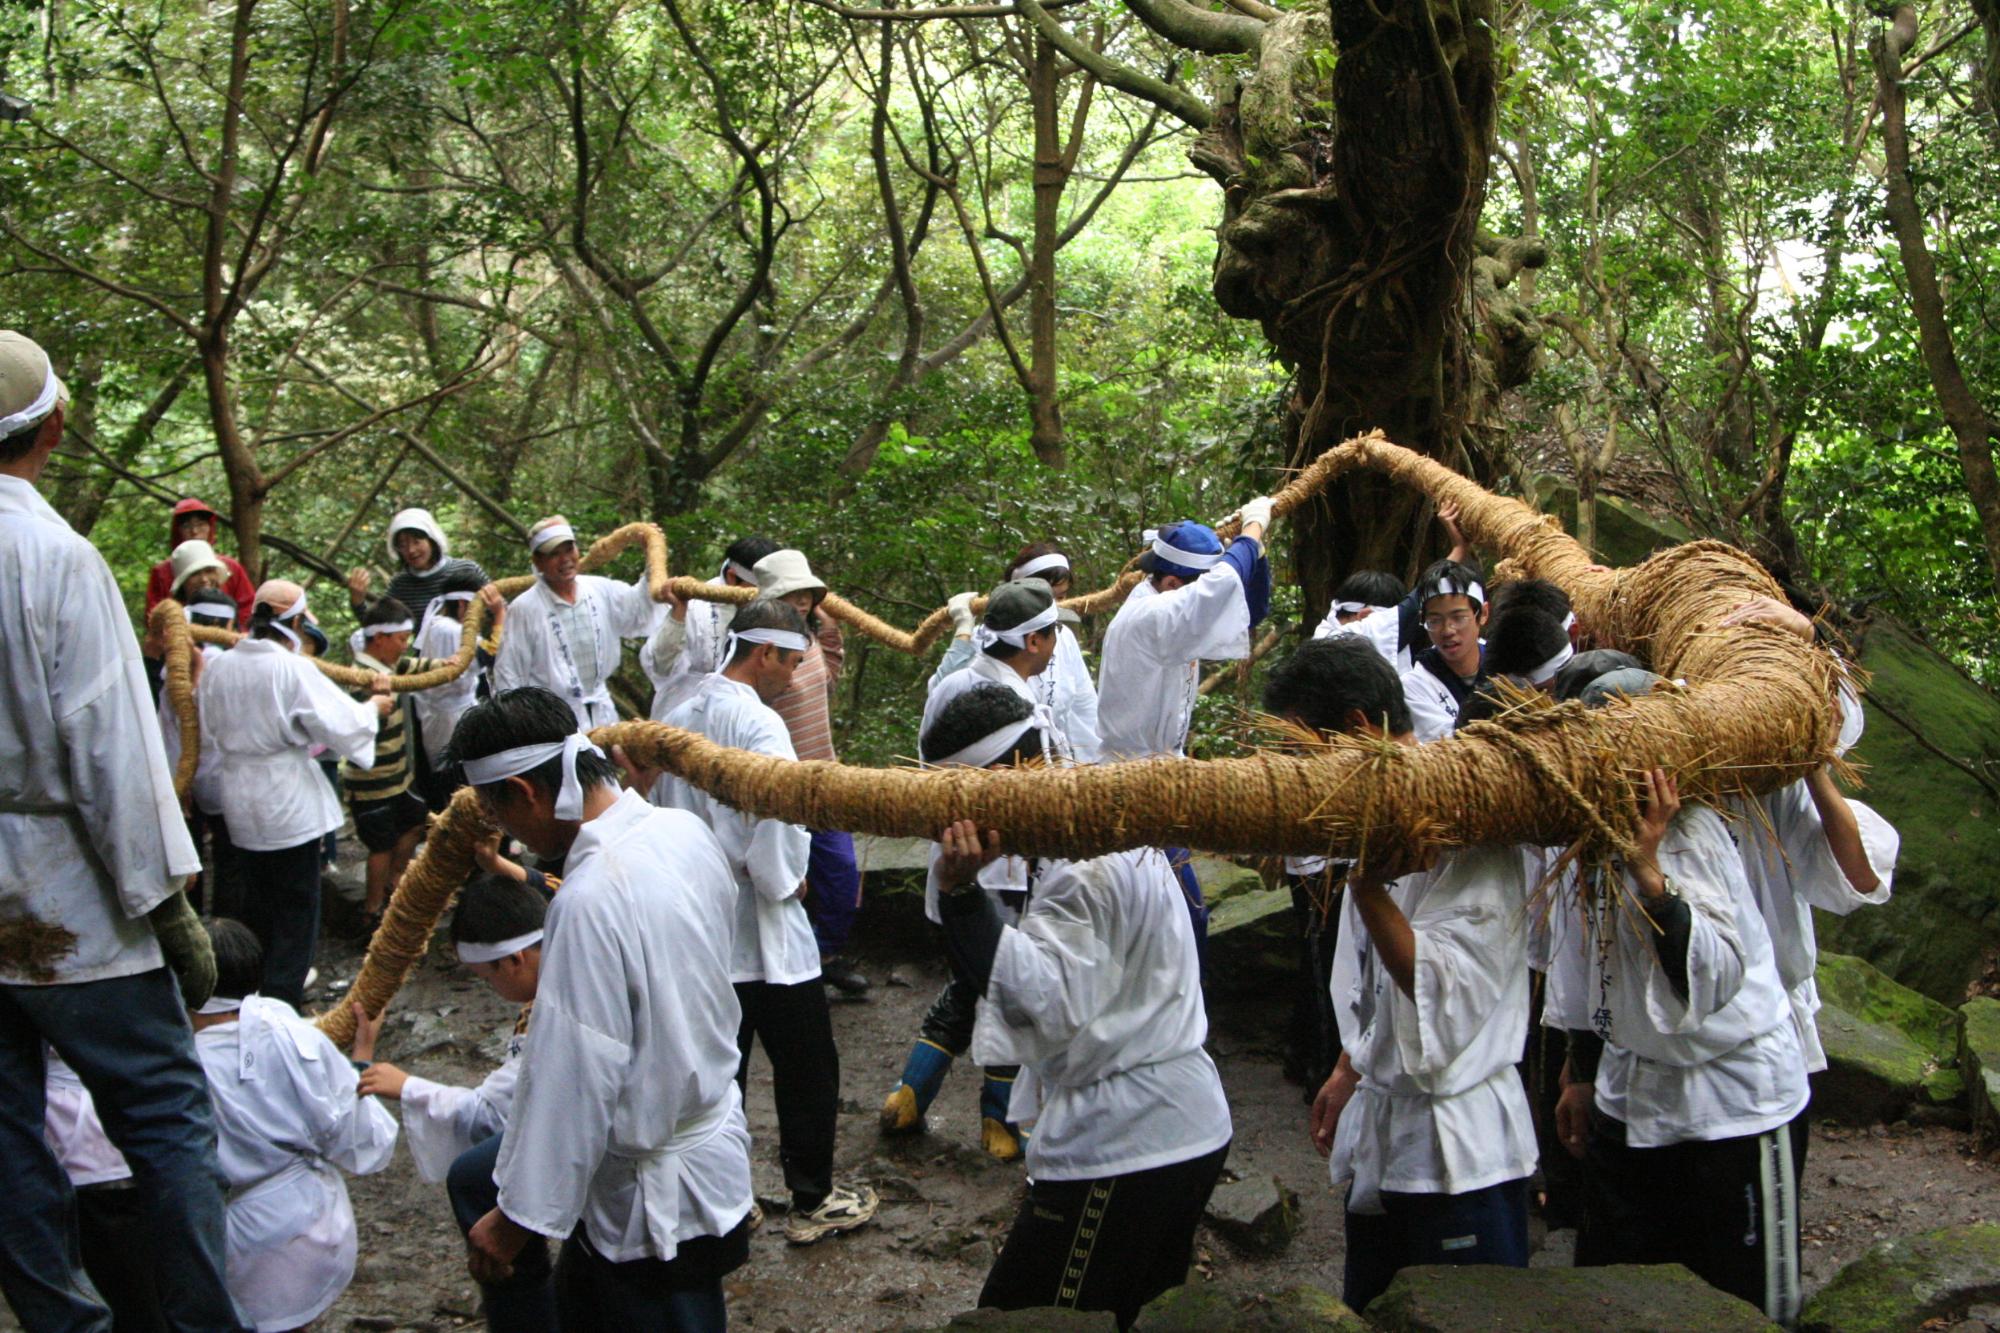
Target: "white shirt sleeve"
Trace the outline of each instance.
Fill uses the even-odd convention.
[[[1100,754],[1097,692],[1076,634],[1064,625],[1058,635],[1058,660],[1050,669],[1061,671],[1060,683],[1067,696],[1065,715],[1061,721],[1076,761],[1080,763],[1096,763]]]
[[[1005,1029],[1001,1042],[1011,1049],[1008,1059],[1027,1064],[1061,1051],[1117,994],[1123,978],[1123,963],[1106,947],[1104,923],[1096,919],[1102,895],[1092,894],[1088,875],[1097,871],[1086,863],[1061,865],[1041,883],[1017,927],[1004,927],[985,997]]]
[[[299,686],[291,704],[291,719],[312,741],[324,745],[357,768],[372,768],[379,716],[373,703],[354,699],[308,661],[299,658],[300,669],[293,674]]]
[[[1525,891],[1520,856],[1511,848],[1481,848],[1451,859],[1409,920],[1416,940],[1411,1004],[1415,1022],[1397,1022],[1394,1033],[1403,1069],[1427,1092],[1444,1095],[1464,1090],[1446,1085],[1447,1074],[1503,1009],[1502,997],[1518,983],[1523,946]]]
[[[604,604],[612,631],[620,639],[649,637],[654,631],[659,617],[664,614],[671,618],[665,603],[655,603],[650,596],[648,576],[643,570],[634,583],[626,584],[611,580],[606,581]]]
[[[493,1071],[475,1089],[445,1085],[415,1076],[407,1078],[400,1101],[403,1126],[413,1160],[422,1179],[436,1183],[444,1180],[454,1159],[478,1142],[504,1129],[518,1079],[519,1061],[514,1056]]]
[[[1739,854],[1713,811],[1695,806],[1676,815],[1657,851],[1660,868],[1689,907],[1691,921],[1687,953],[1688,995],[1684,1001],[1674,990],[1658,960],[1652,927],[1637,911],[1638,888],[1627,871],[1623,876],[1624,901],[1611,912],[1623,942],[1637,941],[1631,952],[1644,956],[1646,969],[1645,994],[1649,1021],[1658,1032],[1671,1035],[1692,1033],[1731,1002],[1744,982],[1748,954],[1740,933],[1736,905],[1749,899]]]
[[[935,691],[944,679],[968,667],[972,661],[976,650],[970,638],[954,636],[927,684],[927,694]]]

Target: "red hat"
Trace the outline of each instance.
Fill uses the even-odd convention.
[[[206,514],[219,520],[220,516],[213,508],[197,498],[189,497],[179,501],[172,510],[172,517],[176,519],[184,515],[197,513]]]

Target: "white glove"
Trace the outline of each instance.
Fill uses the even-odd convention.
[[[1254,524],[1267,531],[1271,525],[1273,514],[1273,499],[1267,496],[1254,499],[1246,503],[1239,512],[1240,523],[1245,527]]]
[[[956,635],[969,638],[978,620],[971,608],[977,594],[971,591],[965,591],[955,595],[948,600],[947,608],[952,620]]]

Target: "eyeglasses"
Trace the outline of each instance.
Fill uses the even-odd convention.
[[[1422,622],[1427,630],[1435,632],[1449,628],[1456,629],[1463,629],[1473,624],[1476,618],[1473,612],[1466,610],[1458,610],[1447,613],[1425,616]]]

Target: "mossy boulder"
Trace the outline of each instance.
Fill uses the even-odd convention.
[[[1943,1326],[1972,1307],[2000,1300],[2000,1224],[1978,1223],[1884,1241],[1839,1271],[1806,1305],[1798,1326],[1801,1333],[1908,1333],[1938,1319]]]
[[[1689,541],[1693,534],[1676,520],[1653,515],[1627,500],[1600,492],[1597,498],[1597,557],[1604,563],[1617,568],[1638,564],[1654,552]],[[1538,508],[1559,518],[1566,532],[1576,533],[1577,497],[1573,484],[1553,474],[1543,474],[1534,479]]]
[[[1368,1324],[1384,1333],[1458,1333],[1478,1329],[1615,1329],[1623,1333],[1770,1333],[1775,1327],[1754,1306],[1710,1286],[1681,1265],[1615,1265],[1602,1267],[1517,1269],[1493,1266],[1421,1266],[1404,1269],[1364,1311]]]
[[[1958,1054],[1959,1068],[1967,1087],[1975,1132],[1985,1144],[2000,1140],[2000,1000],[1980,996],[1968,1002],[1959,1010],[1962,1018]]]
[[[1962,1088],[1953,1074],[1958,1055],[1958,1015],[1953,1010],[1894,981],[1858,957],[1824,952],[1818,962],[1817,981],[1823,1006],[1818,1016],[1819,1035],[1828,1055],[1829,1068],[1813,1080],[1816,1112],[1856,1124],[1896,1119],[1918,1101],[1939,1105],[1956,1100]]]
[[[1117,1333],[1118,1325],[1115,1315],[1106,1311],[1086,1312],[1068,1309],[1044,1308],[1006,1311],[982,1308],[957,1314],[942,1328],[950,1330],[977,1330],[983,1333]]]
[[[2000,832],[1996,797],[1983,783],[1936,752],[1976,763],[2000,759],[2000,701],[1894,621],[1879,617],[1868,628],[1861,661],[1873,676],[1866,708],[1866,734],[1854,754],[1867,768],[1867,787],[1858,794],[1900,830],[1901,849],[1891,902],[1843,917],[1817,916],[1824,945],[1864,958],[1899,982],[1947,1004],[1957,1004],[1980,967],[1985,948],[2000,944]]]
[[[1273,1292],[1221,1284],[1191,1282],[1161,1295],[1141,1311],[1136,1326],[1140,1333],[1211,1333],[1215,1330],[1243,1333],[1366,1333],[1370,1326],[1336,1297],[1316,1287],[1302,1285]]]

